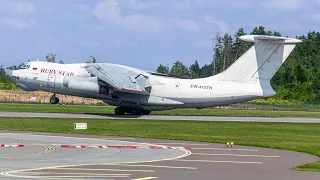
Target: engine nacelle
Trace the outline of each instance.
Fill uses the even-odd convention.
[[[77,93],[94,94],[103,94],[107,95],[113,93],[113,90],[106,86],[101,85],[96,81],[95,81],[91,78],[76,78],[68,80],[67,88],[68,87],[70,91],[79,92]]]
[[[82,81],[86,81],[95,82],[97,83],[98,81],[97,77],[73,77],[65,76],[63,80],[63,85],[64,87],[68,87],[68,85],[71,80],[76,81],[80,81],[78,82]]]

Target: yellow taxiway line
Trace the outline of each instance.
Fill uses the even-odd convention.
[[[84,175],[91,176],[89,175],[100,176],[129,176],[132,174],[103,174],[87,173],[73,173],[75,172],[71,173],[67,172],[61,173],[63,172],[59,173],[61,172],[21,172],[19,173],[28,174],[40,174],[55,175],[69,175],[67,174],[76,175]]]
[[[100,178],[104,177],[109,178],[124,178],[129,176],[99,176],[91,175],[93,176],[89,175],[91,176],[34,176],[35,178],[40,179],[40,178],[42,179],[46,178],[50,179],[53,178],[95,178],[93,177]],[[30,178],[30,176],[26,177],[29,178]]]
[[[167,161],[179,159],[189,156],[191,153],[190,151],[185,149],[184,149],[179,150],[184,152],[185,153],[181,155],[176,157],[160,159],[152,160],[148,161],[126,162],[116,163],[118,164],[112,163],[101,163],[83,164],[79,164],[67,165],[57,166],[47,167],[28,169],[20,170],[16,170],[5,172],[1,172],[0,175],[6,176],[8,177],[27,178],[31,178],[54,179],[58,177],[44,177],[26,176],[16,175],[22,172],[30,171],[43,170],[45,169],[62,168],[79,166],[94,165],[113,165],[124,166],[151,167],[162,168],[183,169],[198,169],[194,167],[184,167],[166,166],[144,165],[136,165],[134,164],[141,163],[149,163],[154,162]],[[48,135],[41,135],[29,134],[7,133],[2,133],[10,135],[14,136],[18,136],[25,135],[36,137],[43,137],[58,138],[69,139],[86,140],[107,141],[114,141],[112,140],[103,139],[95,138],[87,138],[71,137]],[[123,142],[132,144],[151,145],[152,145],[156,146],[160,144],[141,143],[129,141],[125,141],[117,140],[119,143]],[[78,177],[76,178],[80,178],[82,177]]]
[[[28,153],[15,155],[9,156],[0,156],[0,160],[2,158],[8,158],[6,159],[13,158],[17,158],[29,156],[33,156],[42,155],[52,152],[56,150],[55,148],[48,145],[39,144],[35,146],[41,146],[41,147],[45,149],[43,150],[38,152]]]

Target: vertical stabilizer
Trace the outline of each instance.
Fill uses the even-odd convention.
[[[273,77],[280,67],[282,65],[298,43],[303,42],[297,39],[270,36],[252,35],[246,35],[239,38],[242,40],[255,43],[244,55],[243,55],[237,60],[227,69],[221,73],[219,79],[225,81],[241,82],[244,83],[251,81],[264,80],[269,80]]]

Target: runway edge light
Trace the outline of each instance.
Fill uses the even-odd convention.
[[[74,123],[74,129],[77,130],[83,129],[87,129],[87,123]]]

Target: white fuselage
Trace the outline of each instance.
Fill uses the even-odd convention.
[[[270,85],[270,81],[298,43],[302,42],[301,40],[283,37],[256,35],[246,35],[239,38],[254,44],[240,57],[227,69],[221,73],[207,78],[195,79],[183,79],[168,77],[134,68],[115,64],[103,63],[98,63],[93,65],[83,64],[60,64],[44,62],[31,62],[12,72],[12,78],[22,89],[31,91],[40,90],[61,94],[100,99],[108,104],[116,106],[124,107],[119,109],[118,114],[123,114],[123,109],[141,109],[146,112],[156,110],[161,110],[179,108],[201,108],[225,105],[251,100],[256,98],[274,96],[275,92]],[[138,90],[144,93],[132,92]],[[138,88],[133,88],[133,84]]]
[[[262,91],[261,85],[259,82],[245,83],[222,81],[219,80],[219,76],[215,76],[199,79],[182,79],[148,74],[150,80],[157,83],[153,84],[151,90],[148,95],[139,95],[124,93],[118,93],[118,98],[114,99],[112,95],[105,95],[90,93],[70,91],[68,87],[64,86],[64,80],[67,78],[76,78],[91,77],[84,67],[86,64],[60,64],[44,62],[29,62],[30,68],[13,71],[12,76],[18,78],[13,78],[20,88],[30,91],[40,90],[60,94],[100,99],[109,104],[117,106],[122,105],[132,107],[136,106],[137,104],[145,109],[152,110],[158,110],[180,108],[187,107],[200,108],[224,105],[251,100],[260,97],[265,97],[266,93]],[[274,94],[270,94],[266,96],[273,95]]]

